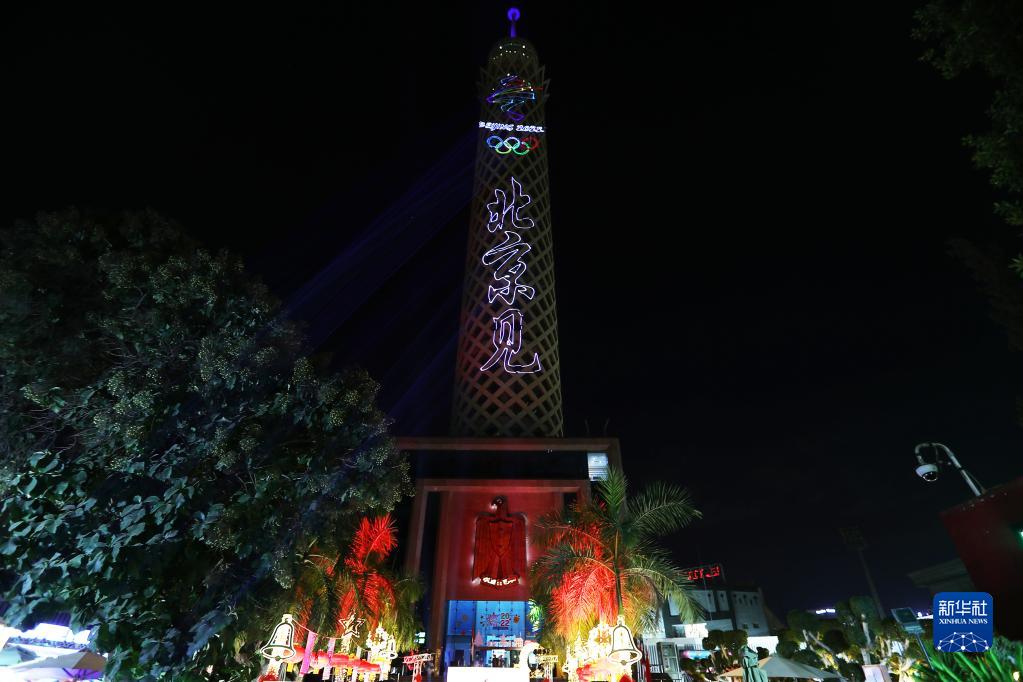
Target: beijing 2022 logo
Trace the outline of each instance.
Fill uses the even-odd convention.
[[[935,596],[933,602],[933,641],[936,649],[943,652],[980,653],[986,652],[990,648],[993,638],[993,597],[987,592],[942,592]]]

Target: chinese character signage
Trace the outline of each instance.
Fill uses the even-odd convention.
[[[935,648],[944,652],[982,653],[988,650],[993,639],[993,597],[987,592],[943,592],[936,595],[933,602],[933,639]]]
[[[538,352],[534,352],[528,361],[523,361],[529,354],[519,357],[522,344],[524,316],[520,307],[526,301],[533,299],[536,292],[534,288],[523,281],[527,268],[525,257],[532,247],[522,236],[522,232],[534,227],[534,221],[522,213],[532,200],[513,176],[510,181],[511,192],[507,193],[501,188],[494,189],[494,201],[487,204],[489,233],[500,233],[502,241],[488,249],[482,257],[482,263],[491,269],[493,282],[488,288],[487,302],[493,304],[497,301],[508,307],[493,319],[493,355],[479,368],[483,372],[499,366],[511,374],[535,373],[543,370]]]

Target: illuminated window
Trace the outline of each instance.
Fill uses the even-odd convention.
[[[587,458],[589,477],[590,481],[606,480],[608,476],[608,458],[606,453],[588,453]]]

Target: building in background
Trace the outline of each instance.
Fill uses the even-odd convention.
[[[752,585],[731,584],[727,582],[722,564],[711,564],[689,569],[689,577],[696,585],[689,594],[704,612],[704,618],[698,622],[685,622],[681,617],[677,606],[670,602],[664,605],[656,627],[642,634],[644,650],[653,672],[662,672],[681,680],[680,659],[688,658],[699,659],[709,657],[711,652],[703,648],[703,641],[711,630],[744,630],[749,636],[749,644],[753,647],[763,647],[773,654],[779,640],[770,633],[781,626],[767,608],[760,588]]]
[[[976,497],[943,512],[942,519],[955,545],[959,556],[977,590],[990,593],[995,601],[994,617],[996,631],[1012,639],[1023,639],[1023,477],[991,489]]]
[[[919,569],[908,574],[911,581],[917,587],[927,590],[932,597],[940,592],[975,591],[976,589],[962,560],[957,558],[938,564]]]

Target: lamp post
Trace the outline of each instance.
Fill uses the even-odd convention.
[[[839,530],[846,545],[851,549],[857,552],[858,557],[862,567],[879,617],[884,613],[878,591],[868,564],[864,555],[864,551],[867,546],[864,536],[858,527],[850,527]]]
[[[951,466],[960,474],[975,496],[980,497],[986,491],[973,476],[963,467],[950,449],[943,444],[934,442],[925,442],[917,445],[914,450],[918,462],[917,473],[925,482],[933,482],[937,480],[939,465]],[[921,449],[933,448],[936,452],[933,464],[926,462],[921,454]],[[944,460],[941,458],[944,453]]]

